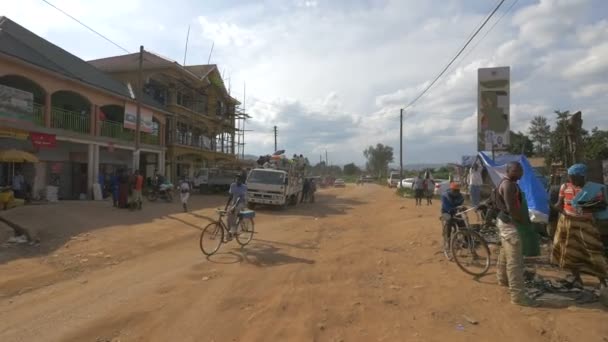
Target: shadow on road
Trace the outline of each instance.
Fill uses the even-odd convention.
[[[254,244],[242,249],[242,256],[244,262],[255,266],[262,267],[278,266],[288,264],[292,264],[296,263],[312,265],[316,261],[308,259],[291,256],[287,254],[282,253],[281,249],[270,244]]]
[[[241,254],[232,251],[228,252],[219,252],[213,255],[207,257],[206,259],[210,262],[218,264],[234,264],[243,262],[244,260],[243,256]]]
[[[183,213],[180,203],[149,202],[144,201],[143,211],[135,211],[113,208],[108,201],[64,201],[52,204],[26,206],[0,212],[2,217],[28,230],[28,234],[39,242],[33,245],[23,244],[3,244],[6,238],[13,235],[13,229],[0,223],[0,243],[0,265],[19,258],[31,258],[51,254],[56,250],[78,236],[100,229],[121,226],[128,230],[133,225],[149,224],[156,221],[167,220],[178,221],[186,226],[201,230],[211,218],[202,214],[200,210],[215,208],[225,203],[225,196],[206,196],[198,195],[191,197],[189,205],[191,212],[187,214]]]
[[[354,199],[350,199],[339,197],[334,194],[322,193],[317,193],[315,203],[299,203],[295,206],[288,206],[287,208],[283,208],[268,206],[256,206],[255,210],[264,213],[280,216],[310,216],[320,218],[336,215],[345,215],[356,206],[364,204],[367,202]]]

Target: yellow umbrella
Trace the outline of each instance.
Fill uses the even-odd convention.
[[[36,156],[32,154],[27,152],[14,149],[7,150],[0,150],[0,162],[4,162],[21,163],[28,162],[35,163],[40,161]]]

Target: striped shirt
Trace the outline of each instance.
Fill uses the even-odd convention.
[[[568,215],[573,217],[586,218],[593,218],[593,214],[591,211],[578,208],[576,208],[572,205],[572,201],[581,190],[582,188],[575,185],[569,182],[567,182],[560,187],[559,197],[564,199],[564,213]],[[600,193],[596,199],[600,199],[603,197]]]

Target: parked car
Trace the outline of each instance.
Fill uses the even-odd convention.
[[[388,187],[390,188],[394,187],[398,187],[398,186],[400,182],[400,173],[398,172],[391,172],[387,180]]]
[[[397,186],[399,188],[401,188],[412,189],[414,178],[405,178],[407,179],[403,179]]]
[[[375,178],[371,176],[367,175],[363,177],[362,180],[365,183],[373,183],[375,182]]]
[[[334,187],[345,187],[346,185],[345,186],[345,181],[342,179],[336,179],[333,184]]]

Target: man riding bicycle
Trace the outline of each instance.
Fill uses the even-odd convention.
[[[247,203],[247,187],[244,183],[243,175],[237,175],[236,181],[230,185],[229,195],[230,195],[225,208],[227,212],[227,222],[230,230],[227,240],[233,239],[231,237],[237,234],[237,218],[239,213],[246,207]]]
[[[459,226],[464,225],[464,222],[460,220],[456,220],[454,216],[457,212],[458,207],[462,206],[464,202],[464,198],[460,191],[460,186],[457,182],[450,183],[450,189],[442,195],[441,204],[441,210],[443,225],[443,232],[446,242],[450,241],[451,235],[451,231],[450,227],[454,224],[458,224]]]

